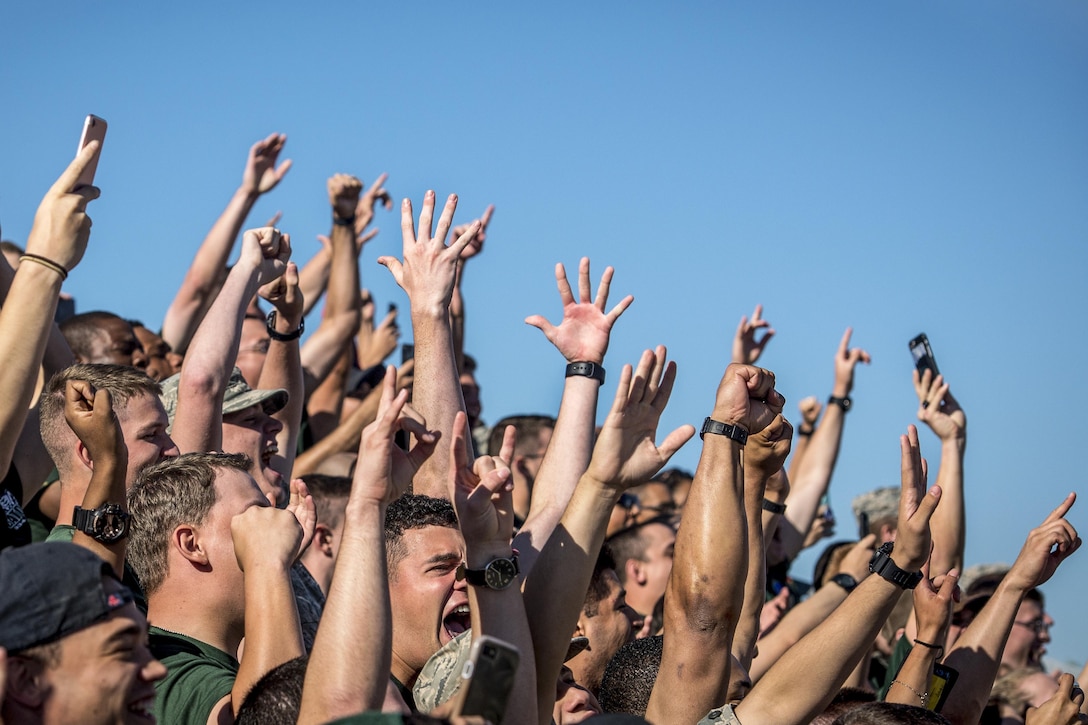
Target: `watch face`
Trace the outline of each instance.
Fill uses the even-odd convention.
[[[486,584],[489,588],[497,590],[504,589],[512,583],[518,574],[512,561],[508,559],[495,559],[489,564],[485,570],[485,578]]]
[[[108,506],[103,509],[97,510],[92,523],[93,537],[101,541],[110,542],[118,540],[127,533],[129,515],[117,506]]]

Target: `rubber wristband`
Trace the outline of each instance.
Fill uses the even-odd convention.
[[[355,223],[355,216],[350,217],[346,218],[342,218],[334,215],[333,218],[333,224],[336,226],[354,227]]]
[[[62,281],[66,280],[68,276],[68,271],[61,265],[48,258],[38,255],[25,253],[20,256],[20,261],[30,261],[46,267],[54,271],[61,277]]]
[[[276,310],[272,310],[268,315],[266,325],[268,333],[272,339],[280,342],[287,342],[297,340],[303,334],[305,327],[305,323],[304,318],[300,319],[299,327],[295,331],[288,333],[281,333],[276,330],[274,326],[276,318]]]
[[[746,444],[749,433],[740,426],[729,424],[714,420],[708,416],[704,421],[700,434],[700,439],[704,439],[707,433],[723,436],[732,440],[743,446]]]
[[[566,366],[565,377],[569,377],[582,376],[591,378],[596,380],[603,385],[605,380],[605,369],[601,366],[595,363],[586,361],[571,362]]]
[[[770,513],[781,515],[785,513],[787,508],[786,504],[782,503],[774,502],[764,498],[762,502],[762,509]]]
[[[799,427],[796,434],[800,437],[808,437],[812,436],[815,430],[814,428],[806,429]]]
[[[942,645],[924,642],[918,639],[913,639],[915,644],[932,650],[936,650],[936,659],[939,660],[943,657],[945,648]]]

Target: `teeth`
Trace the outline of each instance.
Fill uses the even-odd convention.
[[[461,605],[454,609],[454,613],[460,615],[470,615],[470,610],[469,605],[465,604]]]

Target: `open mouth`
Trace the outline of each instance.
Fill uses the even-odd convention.
[[[155,723],[156,719],[153,712],[155,697],[152,696],[139,700],[129,704],[127,710],[139,718],[148,722]]]
[[[456,607],[448,614],[442,620],[443,627],[449,639],[451,640],[471,627],[470,606],[466,603]]]

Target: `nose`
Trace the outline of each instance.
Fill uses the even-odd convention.
[[[156,658],[150,656],[150,652],[148,652],[149,660],[144,666],[141,671],[141,675],[144,680],[149,682],[153,682],[161,680],[166,676],[167,670],[164,664]]]
[[[163,459],[177,457],[180,455],[179,449],[169,436],[165,436],[165,441],[161,447],[160,456]]]
[[[137,346],[133,351],[131,359],[133,366],[139,369],[146,369],[149,361],[147,356],[142,347]]]
[[[271,416],[266,416],[266,422],[265,426],[270,435],[275,436],[284,428],[283,423],[277,419]]]

